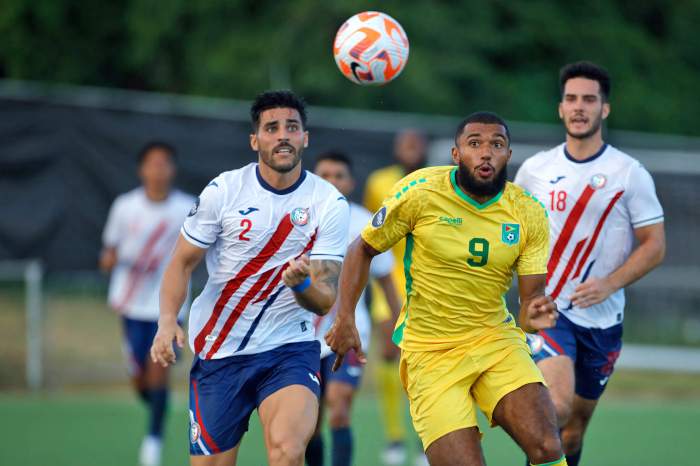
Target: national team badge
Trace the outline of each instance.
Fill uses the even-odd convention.
[[[190,440],[192,444],[194,444],[199,440],[201,433],[201,429],[198,423],[196,422],[191,422],[190,431]]]
[[[309,210],[304,208],[296,208],[290,213],[290,217],[293,224],[299,226],[305,226],[308,222],[310,217]]]
[[[197,211],[200,203],[200,199],[201,198],[197,197],[194,204],[188,214],[188,217],[190,217],[196,214]]]
[[[519,243],[519,224],[514,224],[506,223],[502,225],[502,241],[509,246]]]
[[[383,225],[384,222],[386,217],[386,206],[383,206],[380,210],[376,212],[372,219],[371,224],[376,228],[378,228]]]
[[[605,175],[601,174],[596,174],[591,177],[591,178],[589,183],[591,187],[592,188],[597,190],[602,188],[606,185],[607,179]]]

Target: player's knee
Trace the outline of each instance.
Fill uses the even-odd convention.
[[[561,430],[561,440],[563,448],[565,452],[576,452],[580,450],[585,429],[585,423],[581,422],[571,422]]]
[[[336,429],[346,427],[350,425],[350,416],[349,409],[343,406],[338,408],[331,411],[329,418],[329,424],[332,429]]]
[[[527,453],[530,460],[533,464],[547,463],[561,458],[562,454],[562,445],[558,435],[551,433],[537,438],[536,442]]]
[[[293,465],[300,464],[303,460],[306,447],[305,443],[300,439],[289,436],[283,437],[271,438],[268,453],[270,465],[274,466]]]

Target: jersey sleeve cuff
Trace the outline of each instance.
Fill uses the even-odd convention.
[[[183,238],[193,245],[200,248],[205,249],[209,248],[212,243],[208,243],[194,236],[187,232],[183,224],[181,231]]]
[[[376,251],[380,253],[384,253],[385,251],[389,249],[390,248],[383,248],[378,246],[373,239],[369,238],[362,232],[360,235],[361,239]]]
[[[309,254],[310,261],[311,260],[331,260],[339,262],[342,262],[344,259],[344,255],[333,254],[319,253],[311,253],[313,254]]]
[[[647,226],[652,225],[658,223],[664,222],[664,215],[660,215],[651,218],[645,219],[635,222],[632,223],[633,228],[638,228]]]

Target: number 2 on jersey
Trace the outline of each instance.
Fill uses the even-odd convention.
[[[553,211],[557,210],[558,211],[562,211],[566,210],[567,191],[556,191],[552,190],[554,191],[550,191],[550,210]]]
[[[468,265],[475,267],[481,267],[487,264],[489,253],[489,243],[486,239],[482,238],[472,238],[469,243],[469,251],[472,257],[467,260]]]
[[[245,228],[244,229],[239,235],[239,240],[246,241],[250,241],[250,238],[245,236],[251,229],[252,227],[252,221],[246,218],[247,219],[242,219],[241,223],[241,227]]]

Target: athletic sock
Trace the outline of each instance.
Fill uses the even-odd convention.
[[[352,432],[350,427],[343,427],[345,428],[333,429],[331,430],[332,440],[332,466],[350,466],[352,462],[353,445]]]
[[[168,397],[168,392],[167,388],[156,388],[148,391],[149,406],[150,410],[149,431],[149,435],[159,438],[162,437],[163,427],[167,405]]]
[[[531,463],[532,466],[568,466],[568,465],[566,457],[562,456],[563,457],[558,460],[554,461],[545,463],[543,463],[536,465]]]
[[[309,442],[306,449],[305,454],[305,458],[307,466],[323,466],[324,460],[324,444],[322,436],[319,434],[313,436]]]
[[[403,422],[403,414],[401,409],[402,401],[402,396],[399,375],[398,362],[390,361],[382,361],[378,367],[380,391],[381,392],[380,403],[381,412],[386,431],[387,443],[403,441],[405,434]]]
[[[582,451],[582,447],[575,453],[566,455],[566,459],[568,464],[568,466],[578,466],[581,456]]]

